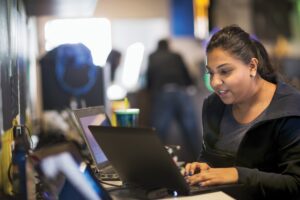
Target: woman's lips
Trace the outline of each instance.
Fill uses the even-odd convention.
[[[222,97],[226,95],[228,92],[228,90],[216,90],[217,94]]]

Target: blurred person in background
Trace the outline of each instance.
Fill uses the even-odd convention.
[[[120,66],[121,58],[122,57],[121,52],[115,49],[112,49],[107,58],[107,61],[106,62],[110,64],[110,82],[114,82],[115,78],[116,71],[119,66]]]
[[[297,90],[279,80],[270,63],[268,54],[263,45],[239,27],[232,25],[224,28],[212,36],[207,48],[207,70],[210,75],[210,83],[215,92],[204,101],[202,117],[204,141],[204,147],[198,162],[188,163],[185,168],[188,184],[206,186],[229,184],[242,184],[250,194],[243,194],[243,199],[300,199],[300,95]]]
[[[156,128],[163,142],[167,144],[171,124],[175,119],[181,130],[185,145],[183,146],[190,155],[185,159],[195,159],[200,149],[201,141],[197,140],[199,131],[194,104],[191,94],[189,94],[189,89],[193,88],[195,89],[192,78],[190,76],[187,68],[181,55],[170,50],[168,40],[163,39],[158,42],[158,46],[156,51],[150,54],[148,62],[147,81],[147,88],[150,92],[152,108],[151,121],[152,126]]]

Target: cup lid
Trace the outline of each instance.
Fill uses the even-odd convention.
[[[130,108],[126,109],[119,109],[115,111],[115,113],[120,114],[139,114],[140,109],[136,108]]]

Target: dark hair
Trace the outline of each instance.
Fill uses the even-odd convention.
[[[210,52],[216,48],[220,48],[232,54],[233,56],[242,61],[246,64],[250,63],[251,58],[258,58],[258,74],[264,79],[271,82],[276,83],[277,81],[277,76],[275,71],[271,63],[267,52],[263,45],[256,39],[252,37],[246,32],[239,27],[235,25],[231,25],[224,28],[219,31],[213,35],[206,49],[206,53]]]
[[[163,50],[168,50],[169,46],[168,41],[167,39],[161,39],[158,43],[158,49]]]

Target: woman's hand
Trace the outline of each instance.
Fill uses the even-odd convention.
[[[210,169],[210,166],[206,163],[192,162],[194,163],[190,163],[186,164],[185,169],[185,175],[188,176],[194,175],[196,173]]]
[[[210,186],[215,185],[230,184],[237,183],[238,179],[238,173],[236,168],[211,168],[205,163],[190,163],[192,164],[187,164],[185,168],[186,174],[187,175],[186,179],[189,184],[192,185],[198,184],[202,186]],[[195,173],[198,169],[199,171],[200,172],[196,173]]]

